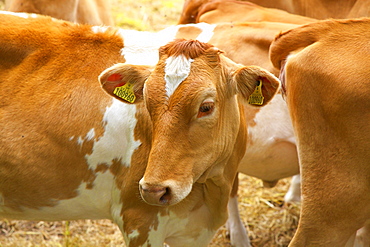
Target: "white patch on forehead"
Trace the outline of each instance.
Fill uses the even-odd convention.
[[[191,67],[191,63],[195,60],[189,58],[188,60],[184,55],[180,55],[175,57],[172,56],[166,59],[165,73],[165,77],[166,85],[165,87],[168,98],[171,96],[180,84],[183,81],[189,76]]]
[[[103,136],[99,138],[99,140],[94,142],[93,150],[91,154],[86,156],[86,158],[90,168],[94,170],[100,164],[104,164],[111,165],[114,159],[121,160],[121,163],[129,167],[131,162],[131,157],[135,149],[141,144],[139,141],[135,141],[134,136],[134,131],[137,121],[135,117],[136,110],[136,106],[123,103],[113,98],[113,104],[107,108],[102,121],[106,124]]]

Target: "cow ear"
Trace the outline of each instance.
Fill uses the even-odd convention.
[[[149,76],[153,68],[150,66],[144,66],[134,65],[119,63],[107,69],[101,73],[98,79],[101,85],[105,92],[123,102],[131,104],[139,102],[143,99],[143,92],[144,84],[146,80]]]
[[[241,94],[244,99],[251,105],[258,106],[264,106],[270,101],[280,88],[280,81],[272,74],[266,70],[256,66],[247,66],[238,69],[234,74],[233,79],[237,86],[237,92]]]

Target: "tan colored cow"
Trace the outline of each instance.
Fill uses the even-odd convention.
[[[358,17],[362,17],[369,16],[370,12],[370,3],[366,0],[338,0],[334,1],[322,0],[251,0],[252,3],[268,8],[274,8],[286,11],[292,14],[304,16],[317,19],[337,18]],[[178,24],[196,23],[197,19],[200,15],[200,13],[205,6],[213,2],[217,3],[221,0],[185,0],[182,13]],[[239,3],[239,9],[233,9],[238,13],[234,16],[244,18],[240,12],[246,9],[248,7],[240,5],[240,1],[226,0],[225,2],[232,2]],[[229,4],[228,11],[232,9]],[[224,10],[220,9],[221,13]]]
[[[232,22],[238,23],[239,22],[255,22],[262,21],[275,22],[297,24],[304,24],[316,21],[316,19],[306,17],[292,14],[282,10],[271,8],[262,7],[258,5],[246,1],[224,0],[214,0],[204,4],[200,7],[194,23],[204,22],[209,23]]]
[[[5,0],[5,9],[9,11],[16,12],[36,13],[37,14],[47,15],[56,18],[73,22],[96,25],[113,25],[114,23],[111,14],[110,0]]]
[[[299,156],[301,168],[303,201],[299,226],[290,246],[346,246],[352,246],[353,237],[357,229],[368,223],[370,218],[369,198],[370,194],[370,154],[368,146],[370,139],[370,109],[369,92],[370,65],[369,61],[370,19],[357,19],[353,20],[332,20],[318,22],[288,31],[278,36],[271,47],[271,59],[275,66],[282,69],[282,76],[285,82],[286,98],[298,143]],[[356,246],[369,246],[363,243]]]
[[[299,173],[299,167],[294,135],[287,107],[285,102],[279,93],[264,108],[256,108],[252,106],[247,106],[246,110],[249,140],[246,147],[246,152],[239,165],[238,171],[245,174],[259,178],[265,181],[265,184],[271,187],[280,179],[294,175]],[[276,35],[283,31],[298,27],[298,25],[280,23],[260,22],[262,23],[255,22],[251,23],[242,23],[207,25],[210,27],[214,27],[212,35],[207,42],[213,44],[222,50],[224,50],[226,55],[234,61],[246,65],[250,65],[254,64],[269,70],[278,75],[279,71],[271,63],[268,55],[269,47]],[[237,246],[249,246],[249,239],[244,225],[239,216],[237,197],[237,178],[229,203],[229,215],[228,226],[232,245]],[[177,37],[202,38],[200,26],[208,26],[204,23],[195,25],[185,25],[180,28]],[[293,177],[291,185],[284,199],[288,202],[295,202],[300,201],[300,190],[299,175]]]
[[[0,216],[15,219],[40,220],[111,219],[120,227],[128,246],[145,246],[160,247],[165,242],[173,246],[206,246],[218,228],[226,221],[228,199],[239,161],[243,157],[247,140],[245,109],[248,99],[259,106],[266,105],[279,88],[279,81],[270,73],[258,67],[238,65],[227,58],[216,48],[211,45],[195,41],[178,40],[161,48],[159,62],[154,68],[146,65],[158,61],[158,45],[173,39],[178,32],[178,27],[155,33],[129,31],[117,29],[74,24],[36,15],[14,14],[3,12],[0,16],[0,82],[1,101],[0,196]],[[98,76],[103,88],[108,94],[104,93],[98,82]]]

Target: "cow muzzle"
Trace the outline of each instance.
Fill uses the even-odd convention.
[[[178,184],[172,180],[167,180],[161,183],[152,183],[146,182],[143,177],[139,182],[139,189],[142,199],[147,203],[151,205],[160,206],[168,206],[173,205],[179,202],[187,196],[190,192],[192,188],[192,185],[188,186],[182,186]]]

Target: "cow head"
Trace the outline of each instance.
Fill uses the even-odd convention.
[[[211,45],[192,40],[177,40],[160,48],[160,60],[154,68],[124,64],[118,64],[104,71],[99,78],[103,88],[107,93],[118,99],[130,104],[141,102],[145,105],[152,124],[153,133],[150,153],[145,173],[139,183],[141,196],[148,203],[154,205],[172,205],[178,203],[190,193],[194,183],[204,183],[209,179],[213,179],[215,183],[223,179],[225,168],[231,159],[240,160],[245,153],[234,152],[237,142],[246,143],[245,136],[240,141],[240,129],[243,124],[240,101],[245,101],[258,90],[262,93],[264,98],[257,106],[265,105],[273,96],[279,87],[279,82],[272,74],[258,67],[245,67],[236,64],[222,55],[220,51]],[[235,175],[237,166],[230,167]],[[241,156],[236,159],[233,155]]]

